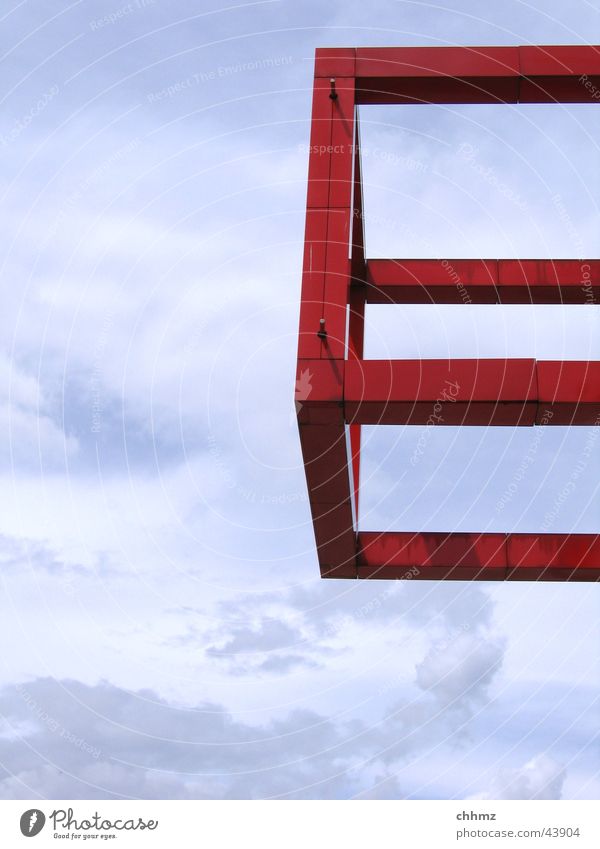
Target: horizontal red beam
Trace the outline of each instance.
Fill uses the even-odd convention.
[[[565,361],[536,361],[532,359],[509,359],[433,360],[351,360],[346,363],[344,386],[344,414],[347,423],[370,424],[505,426],[542,424],[563,425],[600,425],[600,362]]]
[[[411,79],[449,78],[453,79],[492,78],[520,78],[519,47],[470,47],[460,46],[443,48],[437,47],[374,47],[356,48],[355,61],[355,76],[367,79],[386,79],[390,78]]]
[[[449,47],[351,48],[324,49],[316,51],[316,76],[339,76],[354,77],[356,81],[356,100],[357,104],[390,103],[478,103],[595,102],[600,81],[600,48],[586,45],[564,46],[543,47]]]
[[[357,578],[429,580],[531,580],[600,581],[600,535],[578,534],[517,534],[358,532]]]
[[[600,260],[545,260],[449,259],[436,260],[402,259],[371,259],[366,262],[367,303],[386,304],[392,303],[481,304],[501,303],[506,304],[600,304]]]
[[[413,47],[318,47],[315,52],[315,77],[337,76],[374,78],[405,77],[417,78],[438,77],[466,78],[523,77],[527,78],[589,76],[600,75],[600,46],[579,45],[476,46],[436,47],[419,46]]]

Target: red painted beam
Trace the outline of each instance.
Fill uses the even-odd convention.
[[[332,77],[355,77],[355,62],[356,48],[337,48],[316,48],[315,53],[315,64],[314,73],[315,77],[324,77],[328,79]]]
[[[414,259],[372,259],[367,261],[367,302],[379,304],[403,303],[470,304],[600,304],[600,260],[524,260],[460,259],[424,260]]]
[[[591,45],[556,45],[552,46],[525,46],[519,48],[519,56],[522,79],[520,84],[519,101],[525,103],[557,102],[561,103],[594,102],[598,100],[597,94],[600,84],[600,47]]]
[[[368,259],[366,268],[367,286],[367,302],[379,304],[408,303],[426,304],[433,303],[498,303],[498,265],[496,260],[460,259],[456,260],[382,259]]]
[[[345,368],[344,391],[344,413],[347,423],[378,424],[478,425],[482,426],[517,425],[526,426],[542,422],[553,425],[600,425],[600,361],[536,361],[529,359],[509,359],[433,360],[372,360],[348,361]]]
[[[504,425],[533,425],[536,420],[538,399],[535,360],[530,359],[475,359],[471,360],[377,360],[347,361],[345,371],[344,400],[345,417],[348,423],[377,424]]]
[[[355,73],[357,77],[376,79],[385,79],[390,78],[423,80],[440,77],[454,80],[488,78],[504,78],[517,79],[520,75],[519,48],[510,46],[492,47],[460,47],[378,47],[356,48]]]
[[[357,578],[425,580],[532,580],[600,581],[600,535],[574,534],[511,534],[375,532],[358,532]]]
[[[600,425],[600,361],[539,361],[537,365],[538,394],[540,407],[538,416],[542,416],[545,410],[553,412],[552,425]]]
[[[441,103],[596,102],[600,83],[600,47],[577,46],[526,47],[453,47],[358,48],[354,54],[358,104]]]
[[[350,495],[346,500],[335,504],[322,504],[311,501],[311,509],[319,562],[322,577],[339,578],[356,578],[356,536],[354,528],[354,517]]]
[[[507,580],[543,580],[600,581],[600,535],[578,534],[565,535],[557,534],[509,534],[507,538]]]
[[[378,103],[468,103],[517,102],[520,75],[518,47],[484,48],[442,48],[408,47],[404,48],[358,48],[356,54],[357,100],[359,104]]]
[[[506,573],[506,542],[504,534],[491,534],[372,532],[359,532],[358,539],[357,577],[368,578],[447,579],[470,580],[476,577],[488,580],[503,580]]]
[[[316,426],[308,425],[300,425],[300,437],[309,497],[311,501],[325,505],[335,505],[345,500],[350,492],[347,440],[345,428],[333,425]]]

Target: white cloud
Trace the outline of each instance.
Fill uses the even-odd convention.
[[[74,436],[65,434],[60,421],[60,405],[51,403],[42,391],[38,379],[20,367],[3,352],[0,355],[0,432],[5,435],[0,444],[0,464],[5,468],[15,467],[19,470],[37,468],[41,465],[51,469],[63,466],[66,460],[75,458],[78,450],[78,441]]]
[[[492,783],[489,790],[477,794],[470,798],[479,799],[517,799],[522,800],[561,799],[566,773],[565,766],[546,754],[536,756],[519,768],[506,768],[499,770]]]
[[[450,707],[461,701],[476,702],[486,695],[491,682],[501,666],[504,648],[502,644],[490,636],[484,637],[481,633],[471,634],[462,632],[454,637],[450,636],[439,648],[434,644],[417,668],[417,683],[422,689],[431,693],[443,705]]]
[[[39,795],[46,798],[110,798],[124,796],[138,798],[334,798],[355,795],[366,789],[354,767],[374,747],[365,729],[356,724],[336,722],[314,713],[299,710],[262,728],[247,725],[235,719],[217,704],[202,704],[183,709],[159,699],[152,691],[127,692],[103,683],[91,688],[75,682],[42,679],[0,691],[0,708],[11,728],[28,718],[38,726],[20,739],[0,739],[0,798],[28,798]]]

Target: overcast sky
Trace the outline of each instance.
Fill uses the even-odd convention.
[[[1,10],[1,185],[0,440],[0,798],[351,798],[599,798],[600,591],[596,585],[390,583],[320,580],[295,424],[293,398],[314,48],[318,46],[599,43],[600,11],[586,0],[402,2],[387,0],[275,0],[222,7],[204,0],[23,3]],[[600,257],[600,111],[593,106],[361,108],[369,256]],[[365,484],[361,525],[412,530],[599,531],[600,442],[593,429],[436,429],[412,466],[420,428],[365,429]],[[366,352],[371,357],[499,356],[598,359],[598,307],[412,307],[369,308]],[[584,468],[572,488],[572,474],[584,457]]]

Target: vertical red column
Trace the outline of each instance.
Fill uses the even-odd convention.
[[[354,49],[321,49],[316,54],[309,164],[309,173],[296,394],[300,435],[321,572],[324,577],[356,577],[356,531],[343,405],[343,390],[347,340],[348,305],[351,278],[350,247],[353,220],[352,207],[355,149]]]

